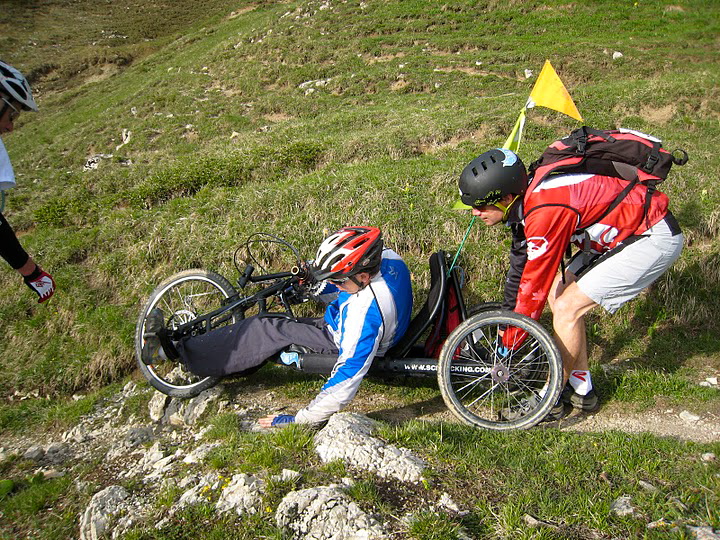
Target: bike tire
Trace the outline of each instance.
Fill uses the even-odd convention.
[[[502,302],[490,302],[483,302],[475,305],[471,307],[467,310],[468,319],[473,316],[478,314],[483,313],[490,311],[497,311],[502,309]]]
[[[478,314],[461,323],[447,338],[440,353],[438,367],[438,381],[442,396],[447,406],[455,416],[466,424],[492,430],[526,429],[534,426],[544,419],[555,404],[560,394],[563,375],[561,355],[551,335],[536,320],[510,311],[496,310]],[[527,333],[527,337],[519,348],[504,357],[497,355],[498,331],[509,326],[519,327]]]
[[[184,369],[181,363],[174,361],[161,361],[152,365],[146,365],[141,358],[145,320],[149,312],[156,307],[162,308],[168,327],[189,321],[201,314],[220,307],[223,300],[236,294],[236,290],[228,280],[215,272],[197,269],[180,272],[169,277],[158,285],[142,308],[136,325],[135,340],[136,361],[143,376],[155,389],[171,397],[186,398],[194,397],[217,384],[221,378],[210,376],[197,376]],[[243,313],[234,313],[229,325],[243,318]]]

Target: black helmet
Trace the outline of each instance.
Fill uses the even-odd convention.
[[[504,196],[510,194],[520,195],[524,193],[527,187],[528,176],[524,164],[514,152],[506,149],[492,149],[482,154],[469,163],[462,171],[459,181],[459,188],[462,202],[469,206],[477,207],[496,203]]]

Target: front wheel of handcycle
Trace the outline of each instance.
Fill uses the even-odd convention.
[[[505,430],[530,428],[540,422],[556,403],[560,393],[563,374],[561,356],[553,338],[539,323],[528,317],[510,311],[498,310],[478,314],[461,323],[447,338],[439,355],[438,376],[439,386],[445,403],[455,416],[467,424],[493,430]],[[524,331],[526,338],[513,350],[502,350],[502,333],[506,327],[516,327]]]
[[[204,314],[221,307],[224,300],[236,294],[236,290],[229,281],[219,274],[209,271],[195,269],[174,274],[162,282],[153,292],[141,311],[136,325],[135,340],[135,349],[137,362],[142,374],[154,388],[171,397],[188,398],[196,396],[203,391],[216,385],[221,378],[208,376],[198,376],[188,372],[178,361],[162,360],[147,366],[141,359],[141,353],[144,342],[145,320],[149,312],[157,307],[163,311],[166,327],[173,329]],[[242,313],[233,313],[226,325],[243,318]]]

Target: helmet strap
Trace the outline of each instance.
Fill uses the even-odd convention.
[[[519,199],[520,195],[516,195],[509,204],[505,206],[500,203],[495,203],[495,206],[502,210],[503,212],[502,223],[507,222],[510,210],[517,200]]]

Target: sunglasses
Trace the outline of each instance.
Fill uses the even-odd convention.
[[[21,111],[19,110],[8,101],[4,98],[0,98],[5,104],[7,108],[8,106],[11,110],[8,116],[8,121],[13,122],[17,119],[20,114]]]
[[[347,276],[346,278],[334,279],[330,279],[328,280],[331,284],[336,285],[341,285],[345,284],[348,280],[349,279]]]

